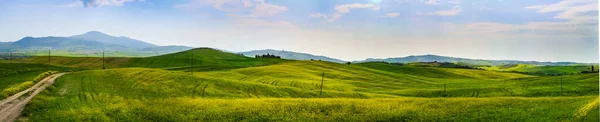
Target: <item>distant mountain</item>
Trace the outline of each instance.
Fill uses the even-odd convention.
[[[399,63],[422,62],[433,62],[435,61],[440,62],[463,63],[469,64],[472,65],[490,65],[492,66],[510,64],[524,64],[547,65],[570,65],[581,64],[583,63],[569,62],[547,62],[529,61],[507,60],[492,60],[474,59],[460,58],[443,56],[433,55],[420,55],[416,56],[399,57],[395,58],[377,59],[370,58],[363,61],[357,61],[360,62],[380,62]]]
[[[92,41],[109,44],[124,46],[135,48],[145,48],[156,47],[157,45],[152,44],[148,43],[138,40],[129,38],[124,36],[118,37],[108,35],[101,32],[95,31],[91,31],[84,34],[72,36],[69,38],[76,39],[84,40],[88,41]]]
[[[341,63],[345,62],[345,61],[337,59],[324,56],[319,56],[305,53],[301,53],[288,51],[279,50],[268,49],[264,50],[256,50],[245,52],[239,52],[242,54],[246,56],[253,57],[256,55],[271,54],[278,56],[279,56],[285,59],[302,60],[309,60],[313,59],[316,60],[320,60],[334,62]]]
[[[12,43],[13,48],[23,49],[27,50],[28,49],[43,49],[66,50],[100,50],[104,49],[113,50],[124,50],[129,48],[125,46],[104,43],[93,41],[89,41],[80,39],[76,39],[67,37],[41,37],[37,38],[31,37],[26,37]]]
[[[26,37],[14,42],[0,42],[0,52],[5,52],[14,51],[26,54],[36,55],[38,53],[31,53],[41,50],[46,50],[50,49],[58,52],[62,51],[67,53],[61,56],[73,56],[93,54],[104,51],[110,51],[119,52],[123,56],[150,56],[171,53],[192,49],[192,47],[180,46],[159,46],[138,40],[122,36],[120,37],[111,36],[97,31],[91,31],[83,34],[66,37],[55,37],[51,36],[45,37]]]

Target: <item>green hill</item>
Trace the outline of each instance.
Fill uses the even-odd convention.
[[[268,65],[284,61],[286,60],[278,59],[252,58],[236,54],[224,52],[209,48],[198,48],[175,53],[156,56],[139,58],[115,57],[106,57],[104,60],[104,64],[106,68],[144,67],[149,68],[160,68],[178,70],[192,70],[203,71],[227,69]],[[72,57],[52,56],[50,59],[50,64],[58,66],[94,69],[102,69],[102,57]],[[49,59],[43,56],[38,56],[34,57],[15,59],[18,62],[47,64]],[[191,67],[193,62],[194,66]],[[193,61],[192,58],[192,53],[193,55]]]
[[[500,71],[511,72],[517,72],[531,74],[547,75],[560,74],[578,74],[582,72],[583,71],[591,71],[591,65],[583,65],[561,66],[541,66],[530,64],[514,64],[510,65],[503,65],[487,67],[479,67],[486,70]],[[597,67],[599,66],[597,65],[593,65],[595,66],[594,70],[598,71]]]
[[[206,48],[198,48],[181,52],[145,58],[105,58],[107,70],[90,70],[70,73],[59,78],[55,84],[28,104],[24,114],[31,121],[355,121],[366,120],[389,121],[557,121],[567,121],[594,120],[597,116],[594,100],[598,100],[599,75],[594,73],[559,76],[528,75],[523,73],[503,72],[491,70],[460,68],[451,68],[455,66],[432,63],[395,64],[379,62],[345,64],[323,61],[301,61],[265,58],[253,58]],[[50,57],[52,65],[98,69],[102,67],[101,58]],[[49,57],[32,57],[17,60],[22,62],[47,63]],[[193,70],[200,72],[188,73]],[[507,69],[513,67],[501,67]]]
[[[285,61],[280,59],[274,59],[254,58],[246,57],[242,55],[224,52],[217,50],[209,48],[197,48],[191,50],[175,53],[163,55],[144,58],[132,58],[127,62],[121,64],[121,67],[138,67],[157,68],[161,68],[177,70],[193,70],[202,71],[213,70],[230,69],[256,66],[260,66],[277,63],[278,62]]]
[[[208,72],[199,72],[192,75],[185,72],[143,68],[124,68],[104,70],[92,70],[68,74],[58,79],[54,86],[31,102],[26,111],[31,121],[109,121],[113,120],[130,121],[265,121],[347,121],[370,120],[393,121],[498,121],[502,120],[521,121],[552,121],[561,120],[566,121],[580,119],[575,117],[579,109],[587,114],[590,110],[581,108],[597,99],[598,74],[592,74],[563,76],[563,91],[560,90],[560,78],[548,76],[534,76],[512,73],[470,69],[406,66],[400,66],[386,63],[342,64],[318,61],[287,61],[267,66],[241,68]],[[243,60],[235,55],[213,57],[213,59]],[[323,71],[325,77],[322,94],[320,95],[320,84]],[[195,50],[209,54],[216,53],[210,50]],[[172,57],[181,56],[185,58],[184,54],[166,55]],[[216,62],[202,62],[209,64],[220,64]]]
[[[264,50],[255,50],[244,52],[239,52],[247,56],[253,57],[256,55],[261,55],[270,54],[278,56],[280,56],[285,59],[300,60],[319,60],[332,62],[343,63],[348,62],[342,60],[328,57],[324,56],[312,55],[313,54],[295,52],[289,51],[279,50],[268,49]]]

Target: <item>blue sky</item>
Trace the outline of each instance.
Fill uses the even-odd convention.
[[[211,47],[234,51],[245,51],[259,49],[278,49],[322,55],[347,60],[360,60],[368,58],[381,58],[428,54],[484,59],[502,59],[552,61],[598,62],[598,1],[593,0],[367,0],[141,0],[0,0],[0,41],[15,41],[27,36],[39,37],[52,36],[67,36],[79,34],[94,30],[117,36],[125,36],[160,45],[182,45],[200,47]]]

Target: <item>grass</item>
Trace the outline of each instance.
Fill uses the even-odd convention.
[[[52,56],[73,57],[102,57],[102,50],[93,50],[85,51],[65,50],[51,50],[51,54]],[[155,55],[156,54],[140,52],[132,51],[127,51],[123,52],[117,51],[105,51],[105,56],[110,57],[142,57]],[[20,52],[23,55],[34,56],[38,56],[43,57],[48,56],[48,50],[25,50]]]
[[[557,98],[553,97],[533,98],[411,98],[367,99],[351,99],[337,98],[325,99],[321,98],[311,99],[281,98],[257,99],[217,99],[183,98],[158,99],[146,98],[133,99],[99,93],[82,92],[73,94],[68,93],[63,96],[57,95],[51,97],[47,96],[39,97],[28,106],[25,114],[29,116],[29,121],[367,121],[494,121],[577,121],[581,119],[574,117],[576,110],[583,106],[587,106],[588,102],[595,99],[594,97],[565,97]]]
[[[267,66],[240,68],[234,69],[191,73],[179,71],[143,68],[124,68],[104,70],[92,70],[68,74],[59,78],[56,83],[34,99],[26,108],[25,115],[32,121],[362,121],[367,120],[380,121],[576,121],[594,116],[593,101],[598,97],[598,74],[587,74],[564,76],[562,94],[556,77],[546,76],[535,76],[513,73],[468,69],[403,66],[381,63],[354,64],[350,65],[316,61],[287,61]],[[322,71],[327,73],[323,93],[319,95],[319,85]],[[448,85],[444,91],[443,84]]]
[[[61,67],[41,64],[19,63],[0,63],[0,91],[4,90],[11,87],[12,86],[17,86],[22,83],[28,81],[32,81],[36,84],[39,80],[40,79],[36,80],[36,76],[37,77],[41,74],[48,71],[64,71],[62,72],[78,70],[80,69]]]
[[[32,63],[47,64],[64,67],[69,67],[91,69],[102,69],[104,64],[104,68],[117,68],[136,67],[155,68],[190,71],[204,71],[221,70],[268,65],[286,61],[281,59],[261,59],[251,58],[236,54],[223,52],[218,50],[207,48],[198,48],[186,51],[163,55],[148,57],[105,57],[103,65],[102,57],[75,57],[53,56],[50,57],[50,62],[47,56],[38,56],[26,58],[15,59],[14,62]],[[193,54],[195,59],[191,60],[192,54]],[[192,62],[194,65],[192,68]]]
[[[1,98],[6,98],[19,92],[29,88],[29,87],[33,87],[31,86],[35,85],[33,81],[28,81],[21,83],[21,84],[9,86],[9,87],[3,90],[2,91],[0,95]]]
[[[445,68],[437,66],[401,65],[374,62],[351,64],[351,65],[319,61],[296,61],[277,59],[256,59],[206,48],[200,48],[187,51],[159,56],[140,58],[111,58],[107,63],[109,70],[90,70],[71,73],[58,78],[55,84],[37,96],[27,105],[24,115],[31,121],[591,121],[597,120],[597,108],[599,77],[597,73],[556,76],[530,75],[519,73],[463,68]],[[102,66],[96,58],[52,57],[53,65],[97,69]],[[26,62],[44,62],[44,57],[34,57],[19,60]],[[323,87],[320,81],[325,73]],[[190,60],[193,54],[194,60]]]
[[[591,70],[591,66],[576,65],[572,66],[539,66],[531,64],[519,64],[515,65],[503,65],[488,67],[479,67],[486,70],[500,71],[511,72],[515,72],[531,74],[542,75],[563,74],[579,74],[583,71],[589,71]],[[597,65],[594,66],[597,67]]]

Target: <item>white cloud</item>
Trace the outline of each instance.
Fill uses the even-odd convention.
[[[356,3],[354,4],[338,5],[335,7],[335,10],[339,13],[346,13],[350,12],[350,9],[359,8],[369,8],[373,10],[378,10],[381,8],[373,4],[362,4]]]
[[[439,0],[427,0],[429,1],[425,1],[424,3],[430,5],[437,5]]]
[[[93,7],[110,6],[121,6],[126,2],[143,2],[146,0],[81,0],[82,4],[87,8]]]
[[[289,9],[285,6],[282,6],[278,5],[270,4],[262,2],[257,4],[252,12],[252,15],[259,16],[271,16],[276,15],[280,13],[282,13],[288,10]]]
[[[326,15],[319,13],[312,13],[314,14],[310,14],[309,17],[314,18],[327,18],[327,15]]]
[[[444,16],[453,16],[458,15],[461,11],[462,13],[462,7],[461,7],[457,5],[452,8],[454,9],[441,11],[437,11],[433,12],[427,14],[429,15],[433,15]]]
[[[308,16],[313,17],[318,16],[328,19],[325,21],[329,22],[332,22],[336,20],[342,16],[344,14],[350,12],[351,9],[364,9],[379,10],[380,8],[380,7],[373,4],[364,4],[354,3],[354,4],[336,5],[337,6],[333,9],[337,11],[328,18],[327,17],[326,15],[318,14],[312,14]]]
[[[449,1],[448,2],[448,3],[453,4],[459,4],[461,2],[458,0],[451,0]]]
[[[190,3],[174,5],[174,8],[193,9],[200,8],[204,6],[211,6],[216,9],[222,11],[230,13],[247,13],[245,12],[252,13],[248,16],[257,16],[255,17],[264,16],[273,16],[284,12],[288,10],[287,6],[278,5],[266,3],[262,0],[190,0]]]
[[[386,13],[384,14],[388,17],[395,17],[399,16],[399,13]]]
[[[253,5],[251,0],[242,0],[242,2],[245,8],[246,7],[251,7]]]
[[[285,6],[267,3],[263,0],[190,0],[190,3],[177,5],[173,6],[174,8],[191,9],[195,9],[207,6],[213,7],[217,10],[221,11],[231,18],[231,22],[239,27],[245,27],[249,29],[263,29],[288,30],[296,30],[299,28],[290,22],[282,20],[268,20],[263,17],[276,16],[287,11],[289,7]]]
[[[597,17],[598,16],[588,15],[582,15],[589,12],[599,11],[598,10],[598,5],[597,1],[593,0],[569,0],[567,1],[562,1],[558,3],[554,4],[547,5],[531,6],[526,7],[526,8],[531,9],[537,9],[536,13],[537,12],[541,13],[558,12],[558,14],[553,18],[560,19],[565,19],[573,21],[596,21]]]
[[[598,12],[597,1],[585,0],[571,0],[567,1],[564,1],[554,4],[535,6],[529,6],[524,8],[531,9],[536,9],[536,12],[544,14],[555,14],[554,19],[568,20],[564,22],[531,22],[523,24],[509,24],[484,22],[465,24],[443,24],[446,29],[450,30],[453,34],[466,35],[466,36],[473,35],[480,35],[478,36],[486,35],[523,36],[546,37],[591,37],[598,36],[598,25],[597,21],[598,15],[586,14],[587,13]]]

